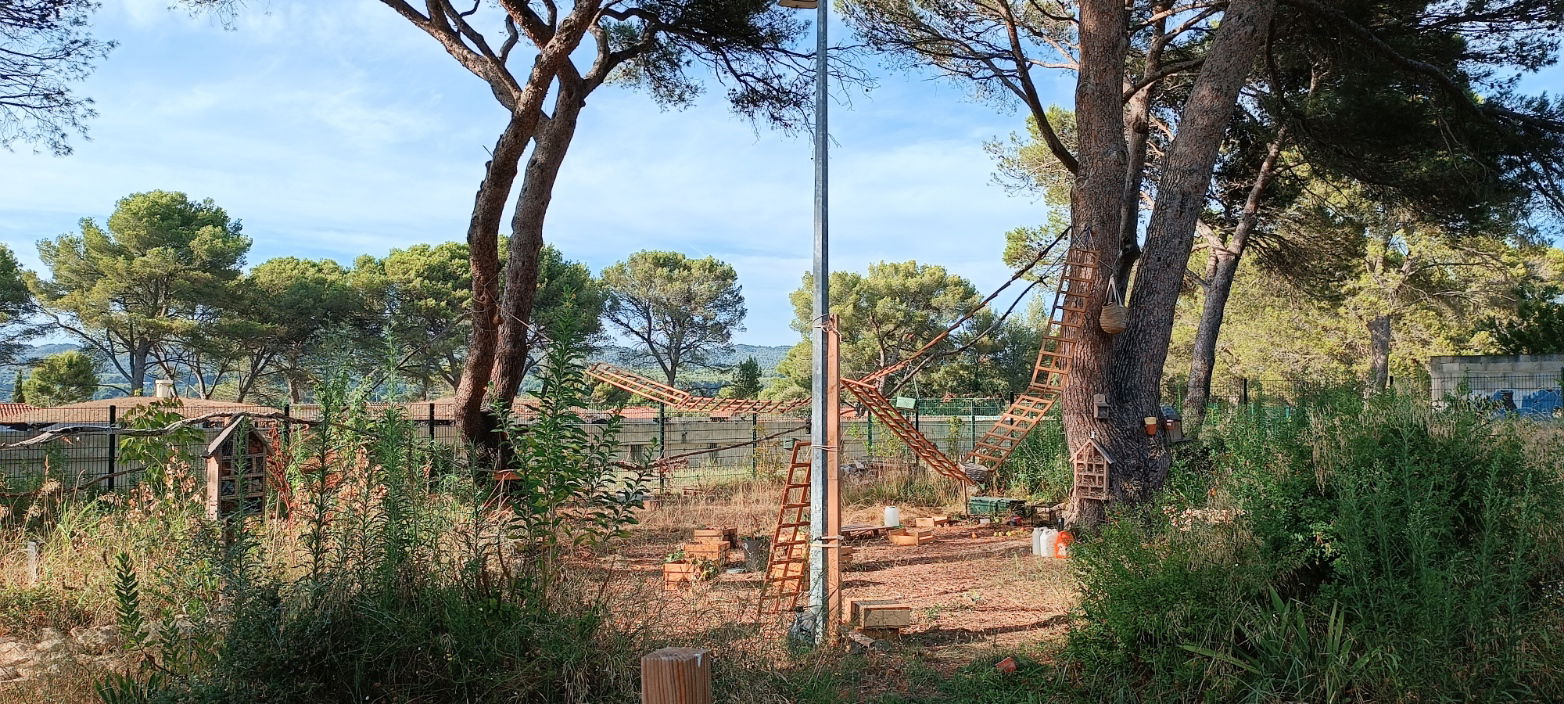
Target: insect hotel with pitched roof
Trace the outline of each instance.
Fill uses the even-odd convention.
[[[1107,501],[1109,497],[1109,468],[1114,461],[1104,448],[1094,438],[1090,438],[1080,445],[1071,456],[1071,464],[1073,471],[1076,496],[1080,498]]]
[[[229,424],[209,443],[203,455],[205,459],[206,516],[214,520],[240,514],[258,514],[263,510],[268,490],[268,464],[273,448],[265,433],[249,421],[237,421]]]

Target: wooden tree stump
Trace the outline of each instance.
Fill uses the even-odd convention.
[[[649,653],[641,657],[642,688],[642,704],[710,704],[713,700],[711,684],[711,652],[703,648],[669,647]]]

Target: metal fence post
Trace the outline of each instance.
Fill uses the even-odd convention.
[[[112,492],[115,488],[116,482],[115,475],[117,468],[117,455],[118,435],[114,432],[117,420],[117,406],[112,404],[108,406],[108,425],[109,431],[107,441],[107,471],[106,488]]]
[[[282,424],[280,434],[283,448],[291,448],[291,404],[285,402],[282,408]]]
[[[758,477],[758,413],[753,413],[751,421],[751,441],[750,445],[751,463],[751,470],[752,478]]]
[[[1240,404],[1246,406],[1249,404],[1249,385],[1247,377],[1241,378],[1240,400]]]
[[[865,455],[871,458],[874,458],[874,416],[870,413],[865,413],[866,421],[866,440]]]
[[[436,434],[435,404],[432,402],[428,404],[428,436],[431,441],[435,440]]]
[[[658,421],[658,439],[659,461],[666,456],[666,404],[659,402]],[[667,468],[659,466],[659,483],[660,491],[666,492],[668,483]]]

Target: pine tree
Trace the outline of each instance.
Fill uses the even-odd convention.
[[[762,387],[761,382],[761,368],[755,357],[751,356],[746,359],[737,366],[734,372],[732,384],[729,388],[732,397],[742,399],[752,399],[757,397]]]

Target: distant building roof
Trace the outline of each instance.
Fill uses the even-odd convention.
[[[0,423],[11,424],[44,424],[106,422],[111,405],[115,408],[117,417],[123,417],[127,411],[162,400],[152,396],[133,396],[92,400],[58,407],[44,408],[27,406],[18,412],[6,412],[3,407],[26,404],[0,404]],[[190,418],[220,412],[278,413],[279,409],[263,406],[195,398],[175,397],[181,403],[177,410],[183,417]]]
[[[25,403],[0,403],[0,419],[32,409],[35,407]]]

